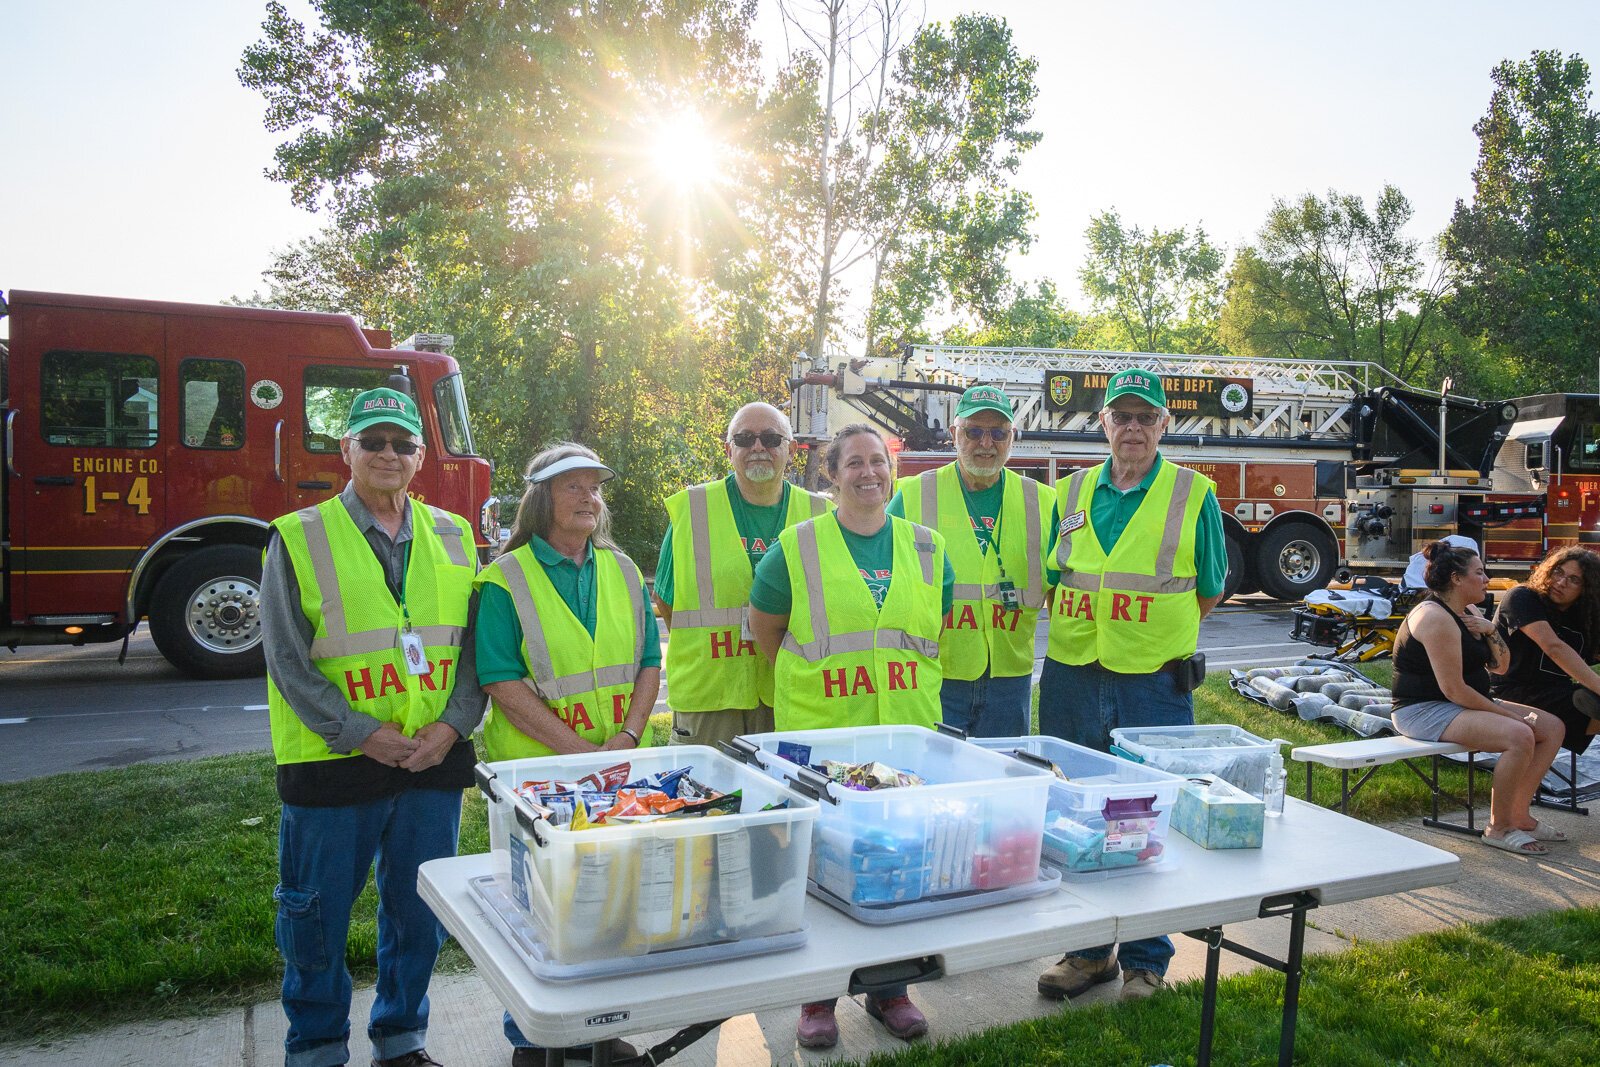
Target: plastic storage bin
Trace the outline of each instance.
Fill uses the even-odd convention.
[[[1269,760],[1282,742],[1263,739],[1234,725],[1194,725],[1112,729],[1112,751],[1138,762],[1184,777],[1195,774],[1213,774],[1257,797],[1263,796]]]
[[[1042,858],[1069,877],[1107,876],[1150,871],[1172,866],[1168,835],[1173,808],[1183,779],[1154,767],[1139,764],[1053,737],[1032,736],[1008,738],[969,738],[968,743],[1007,754],[1017,752],[1055,764],[1069,780],[1051,777],[1044,826]]]
[[[491,846],[509,849],[512,897],[529,916],[551,964],[569,965],[791,933],[801,930],[812,827],[818,812],[817,802],[705,746],[674,746],[621,752],[612,751],[479,764],[479,785],[490,799]],[[742,791],[741,813],[572,831],[549,823],[534,802],[513,792],[520,782],[537,779],[571,781],[622,762],[631,763],[630,779],[687,766],[696,780],[725,792]],[[787,802],[786,809],[759,811],[766,805]]]
[[[811,856],[811,876],[823,899],[845,907],[894,907],[930,898],[972,894],[971,907],[994,902],[982,897],[986,892],[1026,884],[1052,888],[1039,869],[1045,801],[1052,777],[1048,771],[918,726],[876,726],[752,735],[737,740],[734,746],[774,777],[797,781],[823,794]],[[858,792],[831,782],[776,754],[782,742],[811,746],[810,763],[833,760],[856,764],[874,760],[921,777],[927,785]]]

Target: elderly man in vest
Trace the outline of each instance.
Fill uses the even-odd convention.
[[[1156,373],[1134,367],[1110,377],[1100,421],[1111,448],[1110,459],[1057,482],[1058,520],[1050,561],[1055,583],[1047,656],[1040,682],[1040,732],[1105,751],[1113,728],[1192,724],[1192,689],[1203,679],[1204,659],[1196,652],[1200,620],[1221,600],[1227,569],[1225,535],[1212,481],[1162,458],[1157,446],[1169,420],[1164,389]],[[1040,976],[1039,991],[1048,996],[1070,997],[1117,976],[1118,961],[1113,945],[1070,954]],[[1122,998],[1145,997],[1160,988],[1174,949],[1166,936],[1121,945]]]
[[[756,647],[747,618],[754,567],[786,528],[827,512],[829,502],[790,483],[783,477],[793,442],[789,418],[768,403],[751,403],[740,408],[730,421],[724,445],[733,472],[723,479],[690,487],[665,501],[669,522],[659,554],[654,589],[655,604],[669,628],[666,656],[667,702],[673,712],[673,744],[715,745],[738,735],[773,731],[773,670]]]
[[[888,511],[942,532],[955,573],[953,605],[942,632],[940,658],[944,673],[941,700],[943,722],[979,737],[1023,736],[1030,733],[1030,702],[1036,623],[1046,595],[1044,552],[1054,525],[1050,499],[1039,483],[1005,468],[1014,439],[1012,402],[1000,388],[981,384],[966,390],[958,403],[952,425],[957,459],[941,468],[901,478]]]
[[[476,560],[472,529],[464,518],[408,499],[407,488],[426,457],[416,400],[392,389],[373,389],[356,396],[340,448],[352,479],[340,496],[275,521],[264,560],[262,600],[272,738],[282,807],[276,941],[286,963],[281,999],[289,1022],[285,1046],[287,1067],[329,1067],[347,1062],[351,984],[344,960],[351,909],[375,863],[379,899],[378,980],[368,1028],[373,1067],[420,1067],[437,1063],[425,1051],[429,1006],[426,989],[445,932],[416,890],[419,864],[456,853],[463,789],[473,783],[474,754],[470,737],[484,711],[468,635]]]

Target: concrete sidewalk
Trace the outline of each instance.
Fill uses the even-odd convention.
[[[1456,853],[1462,860],[1460,880],[1453,885],[1312,910],[1306,952],[1337,952],[1358,941],[1390,940],[1501,917],[1600,903],[1600,819],[1538,809],[1537,818],[1568,833],[1571,843],[1550,845],[1550,855],[1534,859],[1491,849],[1461,835],[1425,829],[1414,819],[1388,826],[1393,831]],[[162,1023],[111,1027],[65,1041],[0,1045],[0,1063],[34,1067],[213,1067],[261,1067],[281,1063],[285,1021],[276,1000],[229,1012]],[[797,1007],[734,1018],[670,1062],[688,1067],[747,1067],[771,1063],[807,1065],[905,1048],[866,1015],[859,997],[839,1003],[840,1044],[824,1054],[801,1050],[794,1042]],[[1073,1008],[1036,995],[1036,975],[1057,958],[1048,958],[916,986],[912,996],[928,1016],[934,1040]],[[501,1031],[502,1009],[481,979],[470,974],[440,977],[433,982],[430,1053],[449,1067],[506,1067],[511,1057]],[[1288,921],[1273,918],[1227,927],[1230,938],[1280,958],[1287,948]],[[1202,977],[1205,951],[1199,942],[1179,935],[1169,981]],[[358,989],[353,1010],[352,1064],[367,1063],[364,1022],[372,994]],[[1114,1001],[1120,983],[1109,982],[1070,1004]],[[1224,974],[1249,970],[1255,965],[1224,952]],[[632,1038],[641,1048],[670,1036],[659,1031]],[[1302,1010],[1315,1011],[1315,992],[1302,998]],[[1194,1051],[1174,1048],[1170,1060]],[[1218,1028],[1228,1026],[1224,1004]]]

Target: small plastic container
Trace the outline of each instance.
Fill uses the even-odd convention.
[[[811,857],[811,879],[829,895],[849,906],[890,908],[930,898],[964,895],[964,908],[993,904],[986,891],[1038,883],[1045,804],[1052,775],[1046,770],[915,725],[863,727],[761,734],[738,738],[733,746],[772,777],[798,782],[822,797]],[[841,786],[778,754],[779,744],[809,745],[811,765],[830,760],[855,764],[876,761],[923,778],[925,785],[862,791]]]
[[[1281,742],[1263,739],[1234,725],[1193,725],[1128,728],[1111,730],[1112,753],[1182,777],[1200,774],[1213,774],[1259,798],[1264,795],[1269,761]]]
[[[1099,878],[1168,869],[1176,865],[1168,845],[1171,814],[1183,779],[1172,774],[1052,737],[968,738],[969,744],[1057,766],[1068,780],[1052,777],[1045,818],[1042,857],[1044,862],[1059,869],[1067,879]]]
[[[530,918],[548,963],[564,966],[793,933],[802,930],[806,880],[817,801],[705,746],[673,746],[620,752],[610,751],[479,764],[479,785],[490,801],[491,846],[510,850],[511,895]],[[573,781],[623,762],[631,764],[629,780],[687,766],[696,780],[725,793],[741,790],[740,813],[578,830],[552,824],[535,802],[514,792],[517,785],[528,780]],[[787,805],[777,810],[759,810],[773,803]]]

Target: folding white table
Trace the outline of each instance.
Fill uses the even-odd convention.
[[[1283,818],[1267,820],[1264,847],[1256,850],[1205,851],[1175,832],[1168,840],[1179,870],[1086,881],[1066,880],[1062,889],[1041,897],[893,925],[865,925],[809,897],[804,908],[809,937],[803,947],[780,953],[681,967],[671,971],[566,982],[540,980],[485,916],[469,884],[472,878],[505,871],[504,852],[433,860],[421,867],[419,889],[529,1039],[551,1047],[583,1045],[652,1030],[682,1027],[681,1035],[657,1049],[657,1062],[731,1016],[977,970],[1116,941],[1180,932],[1205,940],[1208,950],[1199,1063],[1209,1063],[1220,952],[1223,947],[1286,973],[1280,1062],[1287,1064],[1292,1053],[1306,912],[1316,907],[1449,883],[1459,876],[1456,855],[1291,798]],[[1281,915],[1291,921],[1288,953],[1282,962],[1225,939],[1222,928],[1230,922]],[[595,1049],[601,1064],[606,1046]]]

